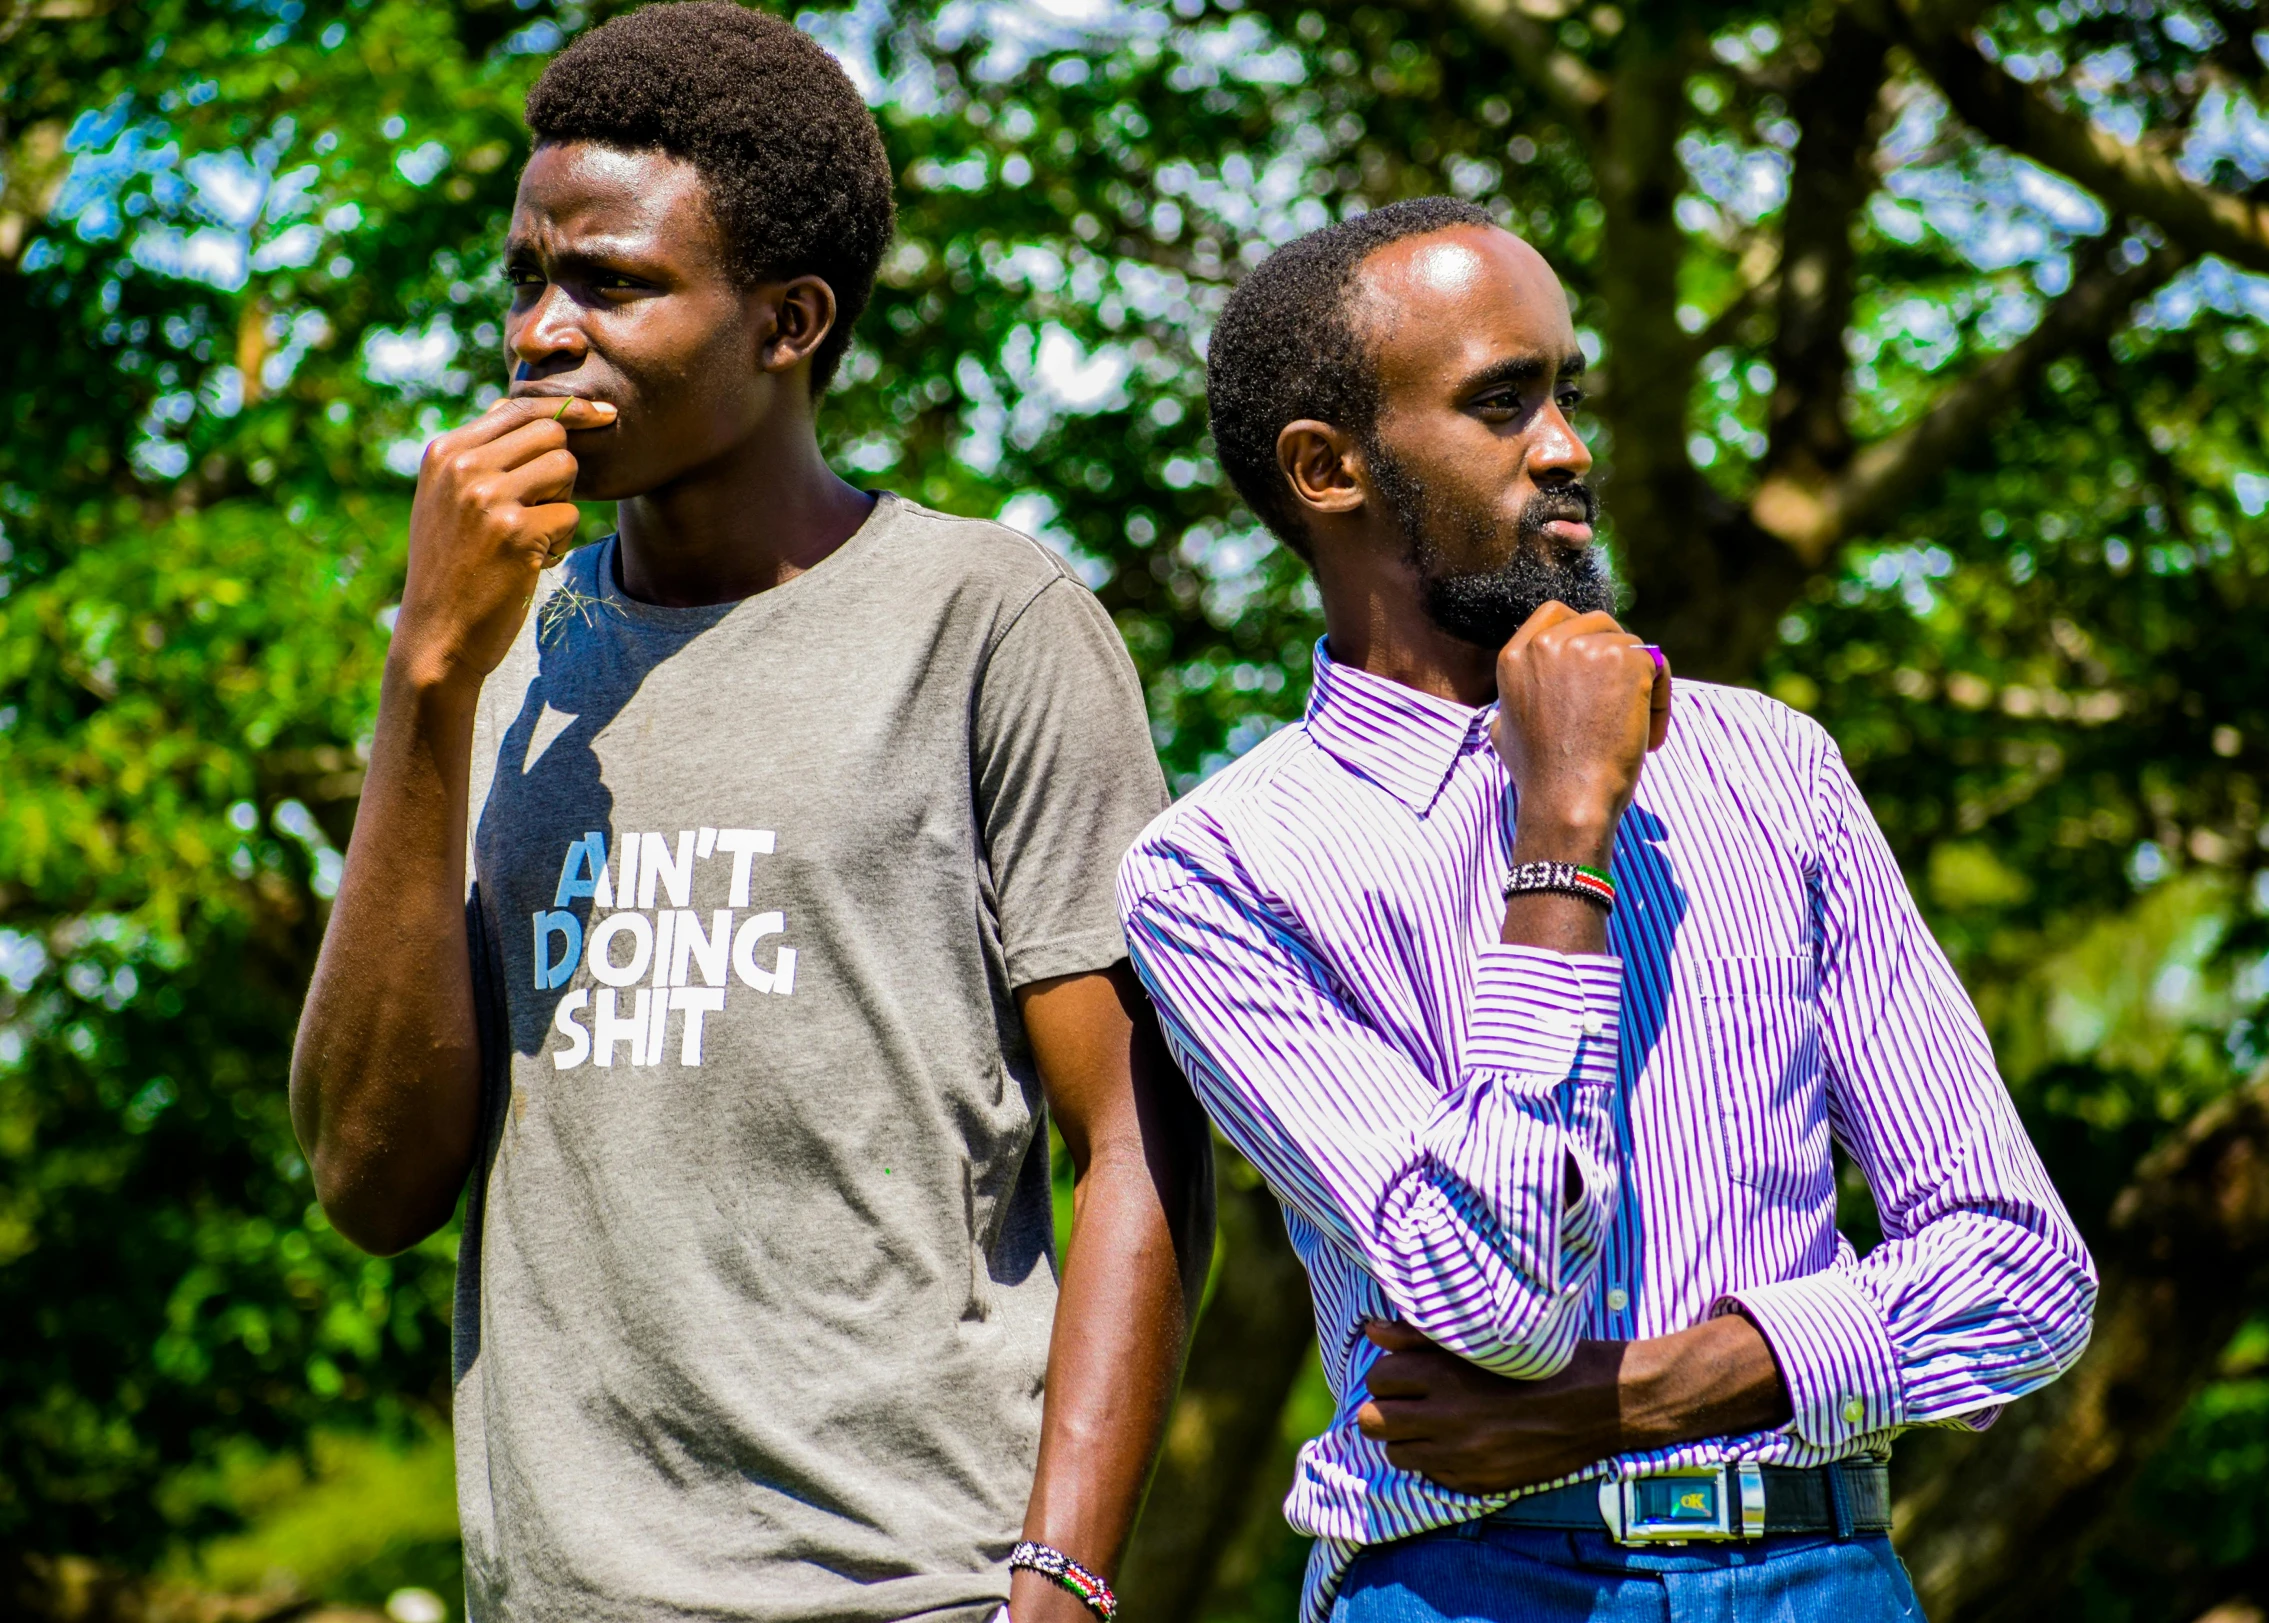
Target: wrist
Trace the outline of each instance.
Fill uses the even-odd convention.
[[[1556,808],[1531,808],[1524,803],[1517,809],[1512,861],[1515,865],[1531,861],[1562,862],[1607,869],[1611,859],[1618,816],[1611,808],[1563,810]]]
[[[460,712],[468,713],[476,706],[485,679],[445,654],[421,650],[399,642],[389,650],[382,677],[382,699],[410,708],[419,718],[452,719]]]
[[[1786,1423],[1788,1403],[1775,1355],[1757,1327],[1743,1316],[1725,1315],[1670,1335],[1633,1342],[1619,1372],[1619,1407],[1628,1450],[1657,1448],[1708,1437],[1746,1434]]]

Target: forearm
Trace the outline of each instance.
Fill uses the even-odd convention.
[[[1771,1348],[1754,1324],[1739,1315],[1727,1315],[1667,1336],[1625,1344],[1617,1390],[1617,1433],[1609,1453],[1637,1452],[1710,1437],[1741,1435],[1785,1425],[1790,1417],[1789,1399]]]
[[[1772,1351],[1754,1324],[1729,1315],[1672,1335],[1636,1342],[1581,1341],[1564,1371],[1541,1381],[1506,1380],[1447,1353],[1404,1325],[1372,1325],[1368,1335],[1385,1352],[1365,1377],[1373,1397],[1358,1412],[1364,1434],[1386,1444],[1389,1461],[1458,1491],[1484,1495],[1519,1490],[1571,1475],[1604,1460],[1711,1437],[1743,1435],[1784,1424],[1791,1410]]]
[[[1448,1091],[1370,1027],[1305,943],[1268,925],[1211,881],[1189,881],[1147,894],[1129,909],[1129,945],[1157,998],[1177,1057],[1222,1132],[1262,1173],[1277,1196],[1358,1261],[1384,1292],[1392,1313],[1479,1362],[1512,1375],[1542,1376],[1563,1363],[1579,1331],[1584,1279],[1597,1264],[1599,1227],[1615,1198],[1610,1097],[1620,1028],[1620,974],[1611,961],[1522,946],[1489,946],[1477,962],[1463,1073]],[[1582,1151],[1571,1202],[1571,1146]]]
[[[477,1132],[479,1061],[464,906],[464,849],[471,731],[477,692],[423,686],[390,667],[365,786],[342,877],[295,1044],[291,1086],[292,1118],[327,1214],[346,1237],[375,1252],[397,1251],[447,1221],[469,1165]]]
[[[1187,1297],[1183,1255],[1197,1236],[1185,1234],[1179,1247],[1167,1206],[1180,1191],[1161,1184],[1137,1147],[1098,1154],[1077,1186],[1073,1231],[1065,1260],[1049,1363],[1040,1455],[1023,1536],[1054,1547],[1109,1577],[1123,1555],[1173,1398],[1193,1304]],[[1015,1623],[1086,1619],[1082,1603],[1031,1573],[1018,1573],[1011,1599]],[[1189,1274],[1202,1287],[1202,1263]]]

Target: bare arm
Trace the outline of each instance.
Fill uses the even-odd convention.
[[[465,910],[465,854],[472,730],[481,686],[517,636],[541,570],[573,536],[578,510],[567,500],[577,471],[567,432],[612,421],[610,407],[558,400],[509,400],[428,447],[412,515],[407,582],[388,659],[372,756],[340,887],[302,1017],[291,1068],[291,1116],[326,1214],[347,1238],[375,1253],[398,1252],[446,1223],[471,1164],[477,1136],[480,1069]]]
[[[1791,1403],[1770,1347],[1754,1323],[1730,1314],[1670,1335],[1633,1342],[1586,1341],[1562,1373],[1540,1381],[1507,1380],[1444,1351],[1407,1325],[1369,1325],[1370,1339],[1387,1350],[1367,1377],[1371,1398],[1357,1414],[1364,1434],[1386,1443],[1389,1461],[1461,1492],[1487,1494],[1534,1486],[1607,1458],[1709,1437],[1734,1436],[1784,1425],[1791,1417]]]
[[[1212,1255],[1211,1147],[1203,1117],[1167,1052],[1131,967],[1122,961],[1110,971],[1057,978],[1020,989],[1019,1000],[1051,1108],[1074,1166],[1075,1213],[1051,1344],[1040,1456],[1023,1536],[1052,1545],[1090,1569],[1112,1576],[1129,1538],[1178,1380],[1189,1327]],[[1018,1572],[1010,1602],[1015,1623],[1093,1623],[1082,1602],[1031,1572]]]

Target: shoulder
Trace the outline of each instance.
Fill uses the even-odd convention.
[[[1837,778],[1841,754],[1830,732],[1815,719],[1756,690],[1680,679],[1674,687],[1672,727],[1665,751],[1682,784],[1700,787],[1726,811],[1739,810],[1763,827],[1787,831],[1803,846],[1816,845]]]
[[[1256,866],[1274,866],[1269,857],[1274,849],[1297,841],[1308,820],[1286,813],[1312,797],[1314,775],[1330,763],[1297,721],[1281,728],[1182,797],[1153,820],[1134,843],[1121,869],[1122,908],[1131,912],[1144,898],[1192,880],[1208,880],[1257,889]]]
[[[1756,690],[1709,682],[1675,679],[1673,691],[1672,736],[1689,747],[1710,750],[1733,746],[1736,754],[1810,773],[1822,757],[1836,750],[1832,737],[1819,722],[1786,704]]]
[[[943,513],[888,492],[870,522],[876,525],[876,549],[892,568],[954,593],[994,599],[1021,607],[1052,585],[1065,582],[1082,594],[1091,596],[1065,560],[1036,540],[995,521]]]

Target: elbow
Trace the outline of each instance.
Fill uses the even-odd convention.
[[[317,1199],[330,1226],[357,1248],[376,1257],[390,1257],[408,1250],[444,1227],[454,1208],[454,1197],[436,1209],[434,1201],[409,1198],[402,1191],[387,1189],[367,1166],[341,1165],[350,1159],[335,1153],[314,1155],[311,1166]]]
[[[402,1158],[358,1144],[337,1130],[296,1122],[317,1200],[329,1225],[359,1249],[383,1258],[406,1251],[442,1228],[453,1214],[464,1171],[440,1166],[404,1166]]]
[[[322,1065],[304,1030],[291,1072],[290,1103],[293,1126],[309,1168],[315,1196],[330,1226],[359,1249],[376,1256],[395,1256],[431,1236],[449,1222],[473,1160],[475,1131],[470,1111],[436,1122],[418,1113],[385,1108],[365,1076]]]
[[[1436,1272],[1423,1279],[1377,1272],[1395,1317],[1455,1356],[1503,1377],[1527,1381],[1544,1379],[1561,1373],[1573,1358],[1581,1329],[1587,1292],[1584,1284],[1553,1291],[1543,1280],[1495,1277],[1486,1265],[1474,1268],[1461,1289],[1446,1272]]]

